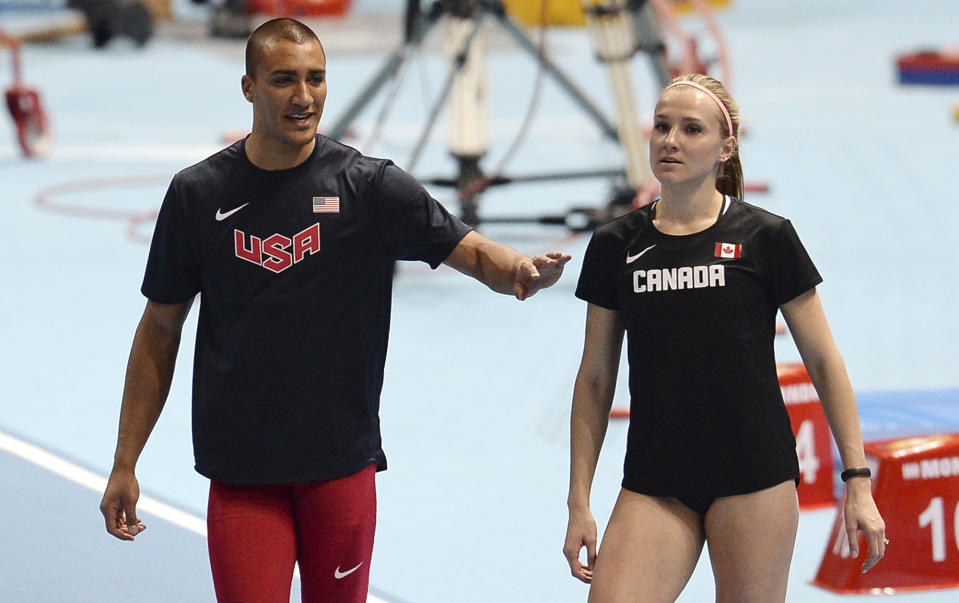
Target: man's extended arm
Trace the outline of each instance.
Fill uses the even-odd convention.
[[[463,273],[475,278],[497,292],[505,294],[512,294],[522,301],[541,289],[549,287],[559,279],[570,256],[556,252],[530,258],[504,245],[497,243],[471,230],[459,243],[444,263]]]
[[[135,506],[139,496],[139,488],[135,475],[135,465],[164,406],[171,384],[183,324],[192,304],[192,300],[171,305],[148,301],[136,331],[128,364],[122,400],[118,438],[113,467],[100,507],[109,533],[122,540],[133,540],[135,535],[145,527],[137,518]]]

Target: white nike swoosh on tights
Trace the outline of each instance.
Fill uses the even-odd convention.
[[[657,245],[653,244],[642,251],[634,255],[629,255],[627,251],[626,263],[629,264],[633,262],[641,256],[651,249]]]
[[[249,203],[244,204],[224,213],[218,208],[215,216],[216,221],[221,221],[225,219],[249,205]]]
[[[335,569],[334,574],[334,578],[340,580],[354,572],[362,566],[363,562],[360,562],[358,565],[351,569],[341,573],[339,566]]]

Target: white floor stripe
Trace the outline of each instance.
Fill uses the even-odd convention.
[[[107,479],[103,477],[31,444],[0,431],[0,448],[23,459],[73,482],[97,492],[103,492],[106,486]],[[204,537],[207,535],[206,524],[204,519],[142,494],[137,505],[138,510],[160,518]],[[368,595],[367,603],[388,603],[372,595]]]
[[[121,162],[138,161],[165,161],[194,162],[199,161],[221,150],[227,144],[118,144],[110,143],[96,144],[92,143],[82,144],[57,144],[55,141],[49,158],[59,161],[79,161],[84,162],[93,160]]]

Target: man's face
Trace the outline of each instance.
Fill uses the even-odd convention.
[[[242,84],[244,95],[254,106],[253,132],[271,143],[295,149],[313,143],[327,94],[326,69],[326,58],[322,47],[317,41],[300,44],[285,40],[277,40],[267,45],[256,64],[253,75],[243,75]]]

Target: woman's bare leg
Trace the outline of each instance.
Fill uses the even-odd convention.
[[[589,603],[621,603],[641,601],[645,603],[670,602],[675,600],[690,578],[702,551],[704,536],[701,516],[676,500],[651,497],[622,489],[614,508],[597,556],[589,597]]]
[[[798,526],[799,508],[795,484],[792,480],[749,494],[717,498],[710,507],[705,516],[705,532],[716,585],[716,603],[770,603],[785,600],[789,571]]]

